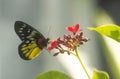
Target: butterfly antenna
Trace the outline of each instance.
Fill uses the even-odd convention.
[[[48,40],[49,38],[48,44],[50,43],[50,37],[49,39],[50,36],[51,30],[51,26],[48,26],[48,31],[46,36],[49,37],[47,38]],[[51,54],[51,53],[46,47],[45,49]]]
[[[49,38],[50,36],[51,30],[51,26],[48,27],[47,37]]]

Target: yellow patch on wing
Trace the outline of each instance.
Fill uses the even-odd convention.
[[[39,55],[41,52],[41,50],[37,47],[35,48],[34,48],[29,56],[29,59],[32,59]]]
[[[32,44],[27,46],[23,45],[23,48],[22,46],[21,50],[25,56],[26,57],[31,60],[32,59],[33,59],[39,55],[41,53],[42,49],[39,48],[36,43],[32,43]]]

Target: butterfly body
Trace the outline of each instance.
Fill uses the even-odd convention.
[[[25,60],[29,60],[33,59],[39,55],[43,49],[43,48],[47,47],[47,46],[49,39],[49,38],[46,39],[41,33],[31,26],[21,21],[16,21],[15,24],[15,31],[21,40],[23,42],[19,45],[18,49],[20,57]]]

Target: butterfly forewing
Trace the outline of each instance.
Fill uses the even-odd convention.
[[[43,35],[31,26],[21,21],[16,21],[15,24],[15,31],[21,40],[24,41],[25,39],[33,37],[38,38],[40,37],[45,39]]]
[[[16,21],[15,24],[15,31],[19,37],[22,41],[23,42],[19,45],[18,49],[20,57],[25,60],[29,60],[33,59],[40,54],[42,49],[47,46],[48,40],[49,39],[45,39],[43,35],[31,26],[25,23],[20,21]]]

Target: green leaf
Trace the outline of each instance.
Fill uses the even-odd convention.
[[[88,29],[93,30],[99,33],[109,37],[119,42],[120,42],[120,27],[118,25],[112,24],[109,24],[105,25],[99,26],[95,28],[90,27],[90,28]]]
[[[109,76],[106,72],[97,70],[95,68],[94,72],[93,77],[92,79],[109,79]]]
[[[58,71],[52,70],[53,71],[49,71],[39,75],[34,79],[73,79],[71,77],[63,73]]]

